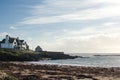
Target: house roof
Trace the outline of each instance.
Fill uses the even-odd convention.
[[[1,43],[5,43],[5,39],[4,38],[1,42]]]
[[[25,41],[23,40],[18,40],[23,43]]]
[[[17,38],[15,38],[9,37],[9,43],[13,43],[15,39],[17,41],[18,45],[21,45],[24,41],[25,40],[20,40]],[[0,43],[5,43],[5,39],[4,38],[1,42],[0,40]]]
[[[15,39],[16,38],[9,38],[9,43],[13,43]],[[1,42],[1,43],[5,43],[5,39],[4,38]]]
[[[18,45],[23,45],[21,44],[25,41],[23,40],[21,40],[17,39],[16,38]]]
[[[9,37],[9,43],[13,43],[16,38],[13,38]]]

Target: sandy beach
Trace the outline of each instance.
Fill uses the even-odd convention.
[[[93,67],[77,66],[73,66],[57,65],[42,65],[28,64],[21,62],[0,62],[0,71],[1,71],[7,74],[14,76],[15,77],[19,79],[17,80],[120,80],[120,68],[116,67],[112,68],[107,68]]]

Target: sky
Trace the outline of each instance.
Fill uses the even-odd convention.
[[[34,49],[37,45],[41,46],[45,51],[62,51],[66,53],[120,53],[120,0],[0,0],[0,40],[2,40],[7,34],[13,37],[18,37],[22,39],[26,40],[30,47],[30,49]]]

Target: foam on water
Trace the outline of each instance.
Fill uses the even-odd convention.
[[[79,66],[85,66],[100,67],[120,67],[120,56],[89,56],[89,58],[79,58],[73,59],[59,60],[50,60],[40,61],[34,62],[30,62],[28,63],[41,64],[49,64],[53,65],[51,64],[58,65],[64,65]]]

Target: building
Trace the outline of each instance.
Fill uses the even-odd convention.
[[[35,52],[39,52],[43,51],[41,47],[39,46],[38,45],[35,49]]]
[[[25,50],[29,50],[29,47],[27,43],[23,40],[21,40],[17,37],[18,38],[13,38],[8,35],[6,35],[5,40],[4,38],[1,42],[0,40],[0,48],[14,49]]]

